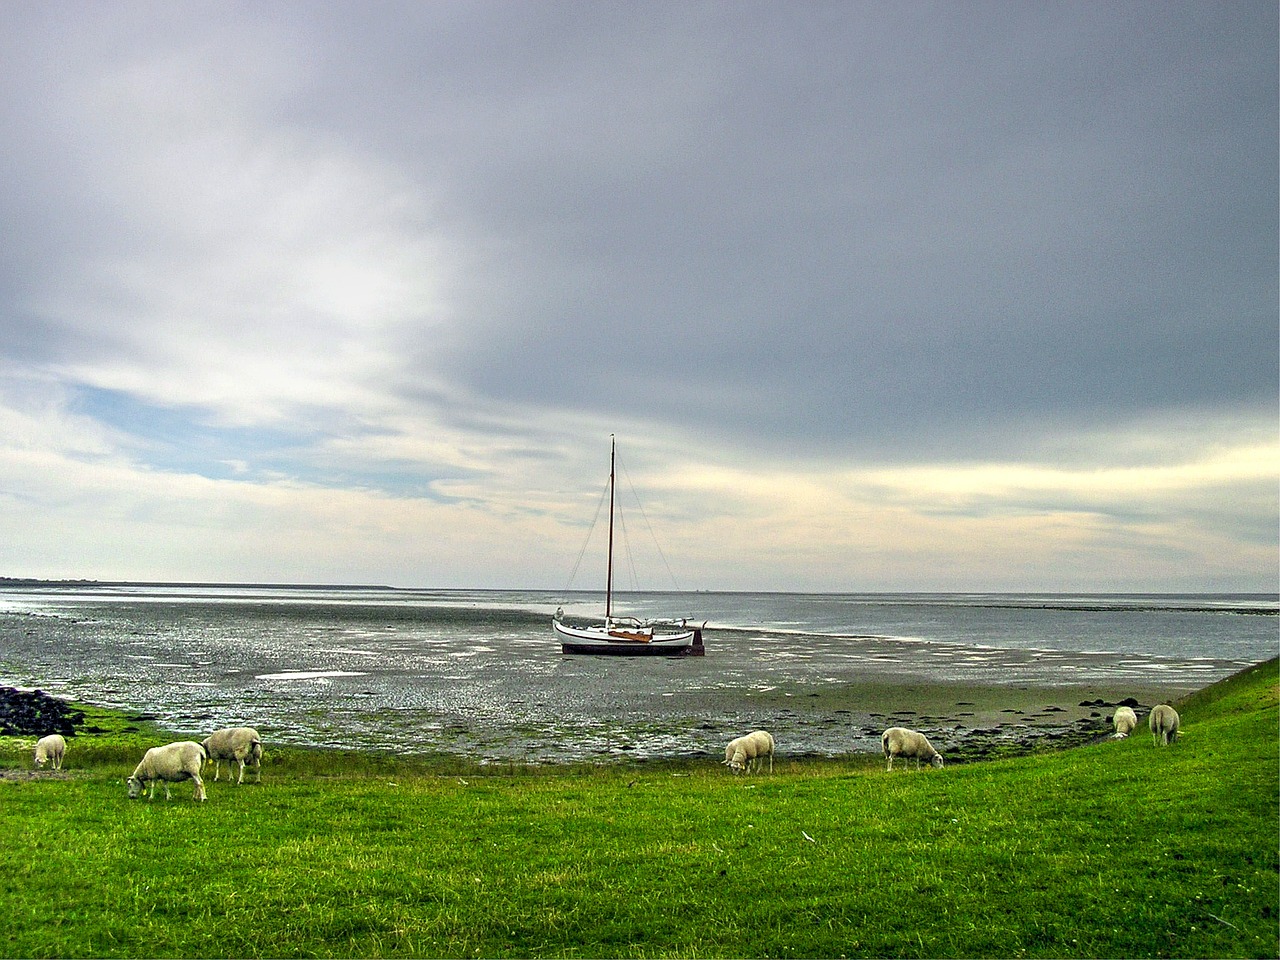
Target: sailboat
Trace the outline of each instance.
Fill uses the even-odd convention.
[[[642,620],[632,617],[613,616],[613,562],[616,461],[616,439],[611,436],[609,484],[609,522],[604,619],[602,624],[571,625],[564,622],[563,608],[557,610],[552,622],[554,635],[560,640],[564,654],[593,654],[623,656],[705,656],[702,628],[706,625],[690,626],[687,620]]]

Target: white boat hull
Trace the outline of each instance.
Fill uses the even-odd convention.
[[[576,627],[553,620],[554,631],[562,643],[562,653],[595,654],[622,656],[695,656],[704,655],[701,630],[697,628],[668,633],[655,633],[651,627],[633,628],[612,625],[608,630],[604,626]]]

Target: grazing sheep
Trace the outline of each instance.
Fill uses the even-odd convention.
[[[1127,737],[1137,725],[1137,717],[1134,711],[1129,706],[1122,706],[1116,709],[1113,719],[1115,730],[1114,738],[1122,739]]]
[[[735,774],[745,769],[749,773],[754,762],[757,771],[766,755],[769,759],[769,770],[772,771],[775,741],[772,735],[763,730],[758,730],[732,740],[726,747],[724,764],[728,766]]]
[[[219,780],[220,768],[220,761],[225,760],[229,763],[239,763],[239,771],[238,786],[243,780],[246,760],[250,761],[257,771],[257,781],[261,782],[261,761],[263,753],[261,738],[255,728],[245,727],[232,727],[218,730],[202,742],[209,761],[215,764],[215,781]]]
[[[934,767],[942,768],[944,764],[942,755],[935,749],[924,735],[916,731],[900,727],[893,727],[882,733],[882,751],[888,762],[887,769],[891,771],[894,757],[914,758],[918,770],[921,758],[930,761]]]
[[[61,769],[66,747],[65,739],[61,735],[53,734],[41,738],[37,743],[35,748],[34,761],[38,767],[42,767],[48,762],[52,761],[52,769],[57,770]]]
[[[1154,744],[1167,746],[1176,740],[1179,731],[1180,719],[1178,713],[1170,705],[1163,704],[1153,707],[1149,719],[1149,728],[1152,734]]]
[[[193,741],[181,741],[149,749],[127,781],[130,799],[137,798],[145,789],[149,781],[151,786],[149,799],[154,799],[156,782],[164,783],[166,801],[170,798],[170,783],[189,779],[194,781],[194,800],[206,801],[205,789],[200,774],[201,767],[207,757],[205,749],[201,744]]]

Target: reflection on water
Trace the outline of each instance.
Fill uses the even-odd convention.
[[[816,598],[781,595],[674,595],[680,604],[708,607],[707,657],[686,659],[565,657],[552,639],[548,617],[562,599],[545,594],[214,588],[0,589],[0,679],[53,690],[75,699],[152,714],[177,730],[197,732],[224,725],[253,724],[277,742],[458,753],[490,759],[546,760],[716,754],[728,732],[768,725],[792,753],[836,754],[877,748],[872,730],[881,718],[844,696],[850,685],[955,683],[1160,688],[1173,694],[1203,686],[1276,652],[1274,600],[1237,598],[1149,601],[1070,598],[1073,604],[944,602],[935,597]],[[669,604],[673,597],[650,597],[647,602]]]
[[[345,677],[366,676],[366,673],[355,671],[331,670],[327,671],[289,671],[278,673],[261,674],[256,676],[255,680],[321,680],[333,677]]]

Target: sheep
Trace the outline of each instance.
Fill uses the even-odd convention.
[[[1153,737],[1153,744],[1167,746],[1176,740],[1179,732],[1180,719],[1177,711],[1166,703],[1153,707],[1149,719],[1149,728]]]
[[[769,769],[772,774],[775,741],[772,735],[763,730],[757,730],[751,733],[734,739],[726,747],[724,764],[728,766],[735,774],[743,770],[750,772],[753,762],[758,770],[766,755],[769,759]]]
[[[1114,738],[1122,739],[1127,737],[1137,725],[1137,717],[1134,711],[1129,706],[1122,706],[1116,709],[1113,719],[1115,730]]]
[[[157,781],[164,783],[166,801],[170,798],[170,783],[189,779],[194,781],[194,800],[205,801],[206,796],[200,770],[207,757],[205,749],[201,744],[193,741],[179,741],[148,750],[127,781],[130,799],[135,799],[144,791],[149,781],[151,786],[149,799],[154,799]]]
[[[261,739],[257,731],[250,727],[234,727],[217,730],[202,742],[207,755],[207,761],[215,764],[215,781],[219,780],[220,768],[220,761],[225,760],[230,764],[234,762],[239,764],[239,775],[237,785],[242,783],[247,759],[256,767],[258,783],[261,781],[261,762],[263,751]]]
[[[900,727],[891,727],[884,732],[881,739],[883,755],[888,759],[887,769],[891,771],[894,757],[915,758],[917,770],[922,758],[930,761],[934,767],[942,768],[944,764],[943,756],[935,749],[924,735],[916,731]]]
[[[52,734],[39,739],[35,746],[34,761],[38,767],[42,767],[48,762],[52,761],[52,770],[61,770],[66,747],[66,740],[60,734]]]

